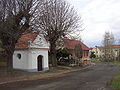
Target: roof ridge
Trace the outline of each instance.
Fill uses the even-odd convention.
[[[82,42],[77,40],[73,40],[68,38],[63,38],[63,39],[65,43],[66,47],[73,49],[75,48],[75,45],[80,44],[82,46],[83,50],[89,50],[90,48]]]

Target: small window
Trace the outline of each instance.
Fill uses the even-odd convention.
[[[21,54],[17,54],[18,59],[21,59]]]
[[[41,38],[38,39],[41,41]]]

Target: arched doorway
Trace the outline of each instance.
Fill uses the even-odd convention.
[[[42,61],[43,57],[44,56],[40,55],[37,57],[38,63],[38,71],[42,71]]]

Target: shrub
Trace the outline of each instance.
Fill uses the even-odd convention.
[[[67,56],[68,58],[70,54],[71,56],[71,54],[67,48],[62,48],[64,49],[59,49],[57,50],[57,54],[56,55],[58,60],[60,57],[66,58]]]
[[[91,58],[96,58],[95,52],[91,52],[90,57]]]

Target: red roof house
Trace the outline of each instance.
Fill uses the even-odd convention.
[[[82,48],[83,52],[83,58],[88,58],[89,53],[88,55],[90,48],[80,41],[68,39],[69,38],[64,38],[63,40],[64,44],[64,48],[65,47],[73,51],[74,53],[75,46],[78,44],[80,44]]]
[[[81,45],[83,50],[90,50],[90,48],[85,45],[85,44],[80,41],[67,39],[68,38],[65,38],[63,39],[65,47],[67,47],[69,49],[75,49],[75,45],[80,44]]]
[[[111,47],[116,48],[120,48],[120,45],[114,45]]]

